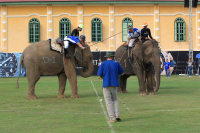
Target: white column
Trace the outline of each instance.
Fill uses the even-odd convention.
[[[115,43],[114,39],[115,41],[115,36],[112,35],[116,34],[115,33],[114,30],[115,32],[114,25],[114,5],[109,5],[109,38],[110,36],[109,40],[109,49],[110,51],[115,50],[116,45],[113,43]],[[112,36],[113,36],[114,37],[110,37]]]
[[[1,17],[2,15],[1,20],[1,39],[0,44],[1,42],[0,46],[0,50],[3,52],[8,52],[7,43],[7,6],[5,5],[4,4],[1,8]]]
[[[47,39],[52,38],[53,40],[53,34],[52,21],[52,5],[47,5]]]
[[[160,29],[159,20],[160,22],[159,17],[159,5],[155,4],[157,5],[154,5],[154,39],[156,39],[159,43],[160,39]]]

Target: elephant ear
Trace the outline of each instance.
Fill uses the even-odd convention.
[[[78,61],[82,62],[82,49],[80,47],[76,46],[75,51],[75,56]]]
[[[143,53],[144,49],[143,51],[143,46],[142,42],[138,41],[140,42],[137,42],[133,49],[133,52],[134,56],[135,56],[141,60],[142,61],[144,57],[143,58]]]

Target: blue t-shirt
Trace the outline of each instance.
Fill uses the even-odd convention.
[[[71,44],[75,44],[80,42],[79,39],[79,37],[73,36],[66,36],[64,40],[68,40]]]
[[[122,74],[123,72],[124,74],[124,71],[120,64],[117,62],[113,60],[109,60],[102,62],[102,63],[99,68],[98,71],[98,76],[101,76],[103,79],[103,87],[114,86],[119,87],[118,79],[118,75]]]
[[[164,62],[164,65],[165,69],[169,69],[170,63],[171,62]]]

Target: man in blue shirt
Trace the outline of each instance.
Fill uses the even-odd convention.
[[[70,36],[66,36],[64,39],[64,45],[65,53],[67,58],[70,57],[67,53],[68,53],[67,48],[68,50],[69,44],[73,44],[71,45],[76,44],[83,49],[86,47],[82,47],[84,46],[81,44],[85,44],[85,36],[83,35],[79,36],[81,37]]]
[[[124,71],[120,64],[112,59],[113,56],[111,52],[106,52],[106,56],[107,61],[102,62],[102,63],[99,68],[98,72],[98,76],[102,77],[103,81],[103,89],[104,99],[106,103],[106,107],[110,118],[111,119],[106,122],[114,122],[117,120],[117,121],[121,121],[120,116],[119,107],[118,109],[118,104],[117,93],[119,85],[118,80],[118,75],[120,75],[124,73]],[[114,110],[113,108],[112,101],[114,105]],[[116,120],[115,119],[116,117]]]
[[[166,57],[166,62],[164,62],[164,68],[166,72],[166,78],[170,78],[170,70],[169,69],[170,65],[170,61],[169,63],[167,58]]]

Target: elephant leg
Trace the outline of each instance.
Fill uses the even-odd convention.
[[[145,82],[144,78],[145,74],[144,76],[144,71],[140,69],[136,69],[136,74],[138,79],[139,85],[139,91],[138,95],[147,95],[145,86]]]
[[[33,68],[33,69],[30,70],[30,69],[26,71],[27,75],[26,76],[28,80],[28,91],[26,97],[28,99],[37,99],[37,96],[35,94],[35,85],[40,78],[39,70],[38,72],[37,69]],[[29,68],[31,68],[30,66]]]
[[[127,79],[131,76],[129,75],[122,75],[124,76],[122,84],[123,84],[122,91],[124,93],[128,93],[127,89],[126,91]]]
[[[154,71],[153,69],[152,77],[153,85],[153,89],[156,90],[156,83]]]
[[[70,83],[70,88],[71,86],[72,93],[71,97],[74,98],[79,98],[80,96],[78,94],[77,79],[76,74],[76,70],[74,65],[76,64],[70,59],[68,59],[64,58],[64,64],[65,62],[64,67],[65,73]]]
[[[71,97],[74,98],[80,98],[79,94],[78,96],[78,91],[77,82],[76,73],[74,74],[76,75],[69,78],[68,79],[70,83],[70,88],[71,86],[72,93]]]
[[[122,92],[123,84],[123,75],[120,75],[118,79],[120,87],[118,87],[118,93],[124,93]]]
[[[66,77],[65,73],[59,73],[58,76],[59,84],[58,97],[59,98],[66,98],[66,95],[65,97],[64,92],[65,90],[67,77]]]
[[[131,76],[127,75],[120,75],[119,77],[119,81],[120,87],[118,89],[118,93],[128,93],[127,89],[126,91],[127,78]]]
[[[147,82],[147,72],[146,71],[142,71],[144,72],[144,83],[145,89],[146,91],[148,87]]]
[[[154,71],[152,66],[150,69],[150,70],[147,71],[146,74],[147,72],[147,76],[148,86],[147,84],[148,88],[147,86],[148,95],[154,95],[154,93],[155,95],[153,86],[154,84],[154,79],[155,81],[154,76]]]

